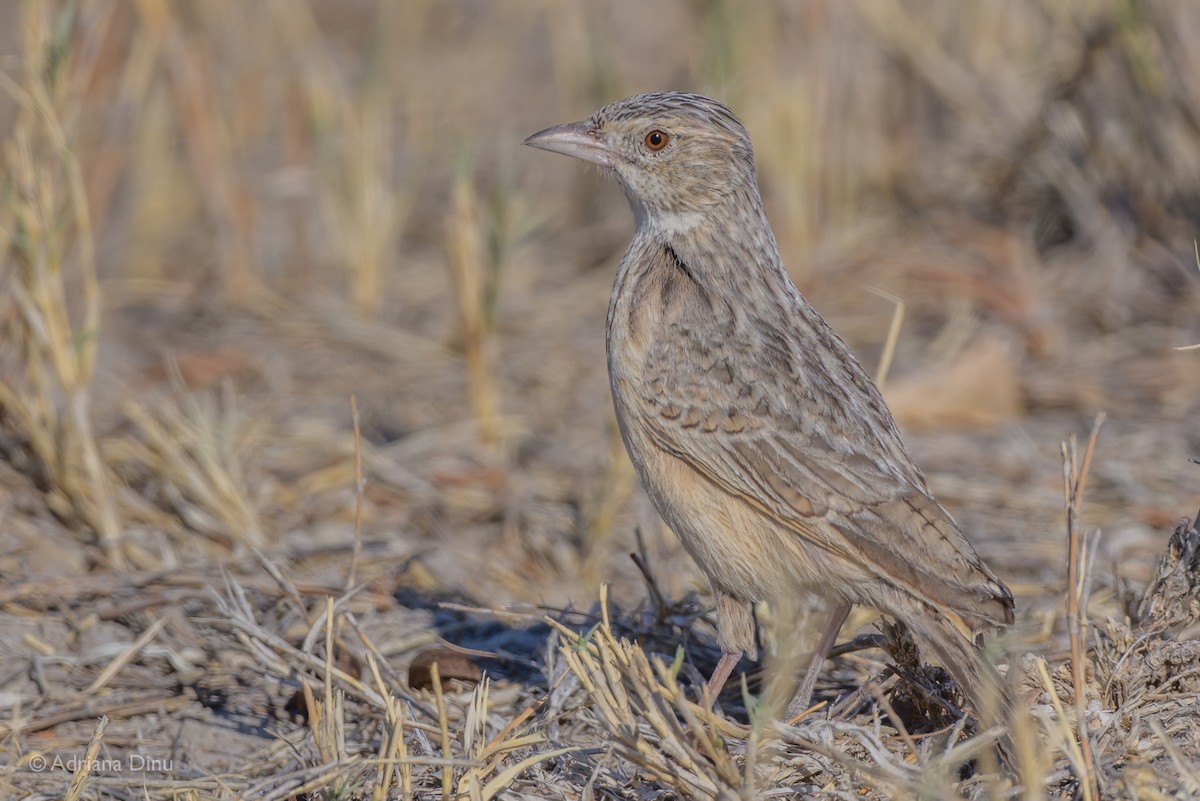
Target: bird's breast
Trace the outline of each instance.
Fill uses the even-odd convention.
[[[679,337],[681,329],[707,324],[710,315],[702,288],[668,247],[633,247],[627,255],[618,274],[610,306],[607,325],[608,367],[614,395],[618,405],[655,396],[653,383],[661,380],[664,370],[687,369],[690,365],[661,363],[664,346],[672,337]]]

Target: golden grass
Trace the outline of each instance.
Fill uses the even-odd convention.
[[[77,109],[73,107],[83,74],[54,59],[69,44],[48,7],[29,6],[20,14],[27,60],[21,82],[3,74],[0,84],[18,110],[11,138],[4,145],[3,160],[9,199],[0,215],[0,251],[6,254],[5,340],[16,363],[10,377],[0,384],[0,409],[24,437],[27,450],[48,483],[46,500],[59,515],[74,516],[96,533],[110,559],[120,564],[120,523],[111,492],[111,477],[100,457],[92,423],[90,388],[100,336],[99,323],[100,302],[91,221],[83,175],[73,148]]]

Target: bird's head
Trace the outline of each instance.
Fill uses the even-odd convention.
[[[722,103],[699,95],[674,92],[658,92],[633,96],[605,106],[587,120],[548,128],[525,139],[525,145],[580,158],[597,164],[616,177],[632,204],[639,226],[648,226],[669,232],[689,229],[700,223],[722,203],[758,197],[751,142],[740,120]]]

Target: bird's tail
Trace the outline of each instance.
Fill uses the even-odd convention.
[[[998,729],[1000,733],[998,744],[999,758],[1010,765],[1014,752],[1012,724],[1013,710],[1008,687],[994,666],[987,659],[979,646],[958,626],[941,614],[931,615],[927,609],[923,613],[906,616],[904,622],[908,625],[919,645],[933,653],[954,679],[974,709],[980,731]]]

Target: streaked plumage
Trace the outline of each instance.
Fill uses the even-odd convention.
[[[607,319],[608,367],[617,416],[633,464],[659,511],[709,578],[718,599],[718,628],[725,672],[742,652],[755,653],[752,603],[808,592],[825,597],[836,609],[850,603],[868,605],[904,621],[978,702],[982,679],[973,637],[986,628],[1012,622],[1012,597],[930,493],[924,478],[907,454],[882,396],[848,347],[796,290],[784,268],[758,192],[751,141],[738,118],[721,103],[698,95],[666,92],[634,96],[605,107],[588,120],[536,133],[525,143],[598,163],[618,179],[634,210],[637,230],[618,271]]]

